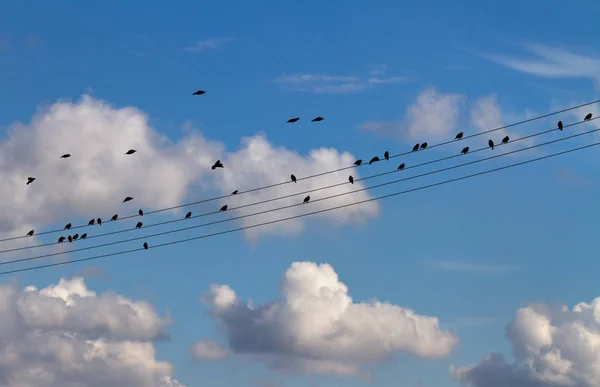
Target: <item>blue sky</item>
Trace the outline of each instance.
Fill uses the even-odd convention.
[[[541,1],[449,4],[427,1],[409,6],[390,1],[373,4],[340,2],[230,2],[220,5],[141,1],[63,5],[23,1],[0,5],[0,121],[5,149],[18,133],[14,122],[43,127],[30,121],[38,109],[62,101],[78,103],[84,93],[117,109],[133,106],[148,115],[149,126],[172,143],[151,139],[157,150],[185,140],[192,127],[209,141],[219,142],[232,159],[244,146],[240,139],[262,133],[273,149],[284,148],[303,157],[315,148],[330,147],[366,160],[387,150],[394,154],[409,150],[415,142],[436,143],[450,139],[461,129],[467,133],[482,130],[486,123],[506,123],[597,98],[600,62],[594,31],[600,5],[592,1],[548,5]],[[502,352],[512,364],[514,347],[504,334],[518,309],[532,303],[576,305],[596,299],[596,238],[597,159],[592,149],[478,178],[396,197],[353,215],[364,218],[360,224],[322,218],[306,221],[299,232],[264,234],[254,240],[239,233],[81,264],[15,275],[21,285],[49,286],[90,266],[101,268],[107,277],[86,277],[86,285],[99,294],[108,291],[151,303],[160,315],[170,315],[169,340],[155,342],[157,358],[173,364],[175,377],[183,384],[223,386],[254,385],[334,386],[341,382],[335,375],[283,374],[266,366],[264,361],[236,356],[213,362],[193,361],[190,348],[197,340],[215,340],[226,347],[226,338],[199,299],[212,283],[229,285],[242,300],[252,299],[255,306],[281,298],[277,285],[293,261],[330,263],[356,303],[376,299],[412,309],[420,315],[439,317],[442,329],[455,332],[460,341],[447,355],[434,359],[408,355],[401,351],[379,363],[363,365],[373,380],[350,376],[341,380],[348,386],[458,386],[448,367],[475,364],[489,352]],[[65,206],[64,216],[53,213],[30,224],[17,215],[3,220],[35,226],[36,230],[61,228],[67,221],[79,224],[88,220],[84,204],[69,207],[57,191],[47,205]],[[185,202],[231,191],[227,181],[186,181],[186,191],[159,200]],[[477,171],[527,157],[520,155],[375,190],[371,195],[379,195]],[[512,138],[551,128],[559,117],[566,123],[577,121],[575,114],[568,113],[508,130]],[[407,113],[424,93],[437,100],[437,118],[421,121]],[[421,162],[461,150],[455,145],[405,157],[407,163]],[[159,238],[161,242],[234,227],[226,224]],[[178,180],[158,181],[163,174],[157,171],[152,182],[158,197]],[[127,248],[118,245],[70,255],[76,259]],[[52,141],[78,147],[67,132],[56,131]],[[590,136],[548,147],[548,152],[592,140]],[[21,173],[12,161],[3,163],[4,173]],[[488,139],[484,136],[469,141],[472,148],[484,146]],[[215,203],[194,208],[195,213],[214,209]],[[291,155],[276,168],[292,167]],[[119,132],[106,129],[99,136],[119,136]],[[433,165],[410,173],[420,173],[447,165]],[[100,172],[89,171],[84,179],[93,181]],[[300,122],[289,126],[285,120],[300,115]],[[196,89],[207,90],[206,96],[191,97]],[[384,172],[390,166],[376,165],[370,171]],[[477,107],[481,111],[479,124],[472,118]],[[327,119],[311,124],[310,118],[320,115]],[[534,141],[544,141],[560,136],[555,133]],[[211,156],[223,151],[207,145]],[[173,219],[165,213],[152,221]],[[272,179],[283,181],[291,171]],[[146,168],[159,170],[159,161]],[[123,149],[130,146],[112,138]],[[39,240],[53,242],[54,235]],[[6,285],[15,280],[4,275]]]

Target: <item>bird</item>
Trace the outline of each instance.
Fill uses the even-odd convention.
[[[91,219],[88,223],[88,225],[94,225],[95,223],[95,219]]]
[[[71,155],[72,154],[64,154],[59,158],[69,158]]]
[[[296,118],[292,118],[287,121],[287,123],[293,123],[297,122],[300,118],[301,117],[294,117]]]
[[[224,165],[222,164],[220,160],[217,160],[213,166],[212,165],[211,169],[214,170],[217,168],[224,168]]]
[[[459,140],[463,138],[464,133],[463,132],[459,132],[455,137],[455,140]]]
[[[149,247],[147,242],[144,242],[143,246],[145,250],[146,248],[146,251]]]
[[[505,136],[502,140],[502,144],[505,144],[509,142],[509,136]]]
[[[236,190],[232,192],[232,195],[236,195],[238,192],[238,190]]]
[[[63,243],[65,239],[65,238],[66,237],[62,236],[58,238],[58,243]]]
[[[320,116],[319,116],[315,118],[311,121],[314,122],[318,122],[324,120],[324,118]]]
[[[296,178],[292,173],[291,177],[291,181],[295,183],[297,182],[297,179]]]
[[[418,151],[420,144],[416,144],[413,148],[412,151],[414,152]]]
[[[134,228],[138,229],[142,227],[143,225],[143,223],[141,222],[137,222],[136,227]]]
[[[563,124],[562,121],[558,121],[558,124],[557,125],[560,131],[561,130],[562,132],[563,128]]]
[[[310,196],[306,196],[304,199],[303,204],[304,202],[304,204],[309,202],[310,198]]]
[[[28,176],[26,185],[28,185],[32,183],[32,182],[36,180],[36,178],[34,177],[29,177]]]
[[[118,218],[118,214],[116,214],[111,217],[111,221],[116,221]]]
[[[359,159],[355,161],[354,164],[355,166],[359,166],[361,165],[363,160],[361,159]]]
[[[71,225],[73,224],[69,223],[67,224],[66,224],[64,229],[69,229],[73,226]]]
[[[405,163],[403,163],[399,165],[397,169],[398,170],[403,170],[405,167]]]
[[[185,216],[185,219],[187,219],[191,218],[192,214],[192,212],[188,212]]]
[[[350,174],[349,178],[349,182],[352,184],[354,184],[354,179]]]
[[[123,203],[133,200],[133,197],[128,197],[130,196],[126,197],[123,201]]]
[[[144,214],[143,210],[141,209],[139,209],[138,214],[141,216],[145,215]]]
[[[34,234],[34,230],[30,230],[26,235],[27,236],[33,236]]]
[[[226,205],[225,205],[221,207],[220,210],[221,211],[226,211],[228,206]]]
[[[427,144],[428,146],[427,142],[425,142],[421,144],[420,149],[424,149],[427,148]]]
[[[97,218],[97,223],[98,225],[102,225],[102,221],[101,218]]]
[[[126,155],[130,155],[137,152],[135,151],[137,150],[131,149],[129,150],[124,154]]]
[[[73,240],[77,240],[79,238],[79,234],[75,233],[77,234],[75,234],[72,236]]]
[[[389,153],[387,150],[384,154],[384,158],[387,160],[389,160]]]
[[[73,239],[71,235],[70,234],[67,238],[70,243],[72,243]]]
[[[592,113],[589,113],[585,116],[584,121],[587,121],[591,120],[591,119],[593,115]]]
[[[376,156],[374,157],[369,161],[369,165],[373,163],[373,162],[377,162],[381,160]]]
[[[87,235],[87,233],[85,233],[81,235],[80,239],[86,239]]]
[[[490,146],[493,151],[494,147],[494,142],[490,139],[488,142],[489,148]]]
[[[197,90],[197,91],[192,94],[195,95],[201,95],[206,94],[206,91],[202,90]]]
[[[461,154],[467,154],[469,150],[469,149],[468,145],[467,147],[463,148],[461,152]]]

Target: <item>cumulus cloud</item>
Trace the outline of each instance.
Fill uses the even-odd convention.
[[[462,105],[466,101],[466,97],[459,94],[445,94],[440,92],[434,87],[428,87],[419,94],[414,103],[407,108],[404,117],[399,120],[386,122],[378,121],[367,122],[359,126],[361,130],[373,132],[411,140],[416,139],[439,139],[447,137],[450,133],[454,133],[459,118]]]
[[[515,363],[508,363],[502,355],[494,353],[487,355],[478,364],[457,368],[451,366],[451,374],[465,385],[476,387],[498,387],[505,386],[530,387],[590,387],[600,385],[600,371],[597,366],[600,360],[600,297],[589,303],[579,303],[571,309],[565,306],[531,305],[518,310],[513,321],[507,326],[507,337],[512,345],[515,359]]]
[[[61,279],[58,284],[41,289],[30,286],[21,289],[6,285],[0,286],[0,313],[2,320],[0,327],[0,386],[42,386],[54,387],[99,386],[113,385],[171,387],[182,386],[178,381],[172,378],[173,370],[169,363],[156,360],[152,341],[164,337],[164,328],[167,321],[159,317],[149,303],[142,301],[134,301],[119,295],[108,293],[100,296],[88,289],[80,276],[69,280]]]
[[[399,353],[408,353],[419,357],[432,358],[446,356],[459,341],[456,337],[440,329],[438,318],[419,315],[410,309],[384,302],[374,301],[355,303],[349,295],[347,286],[339,280],[338,275],[330,265],[307,262],[294,262],[282,277],[280,285],[281,299],[271,301],[257,307],[241,300],[232,288],[226,285],[212,285],[202,299],[212,307],[209,315],[216,320],[226,333],[229,350],[234,354],[246,356],[266,363],[277,372],[294,372],[314,374],[357,375],[360,366],[389,358]]]
[[[376,76],[383,74],[381,66],[375,74],[370,70],[371,77],[341,76],[335,76],[319,74],[303,74],[283,75],[275,79],[276,82],[291,90],[321,94],[338,94],[359,92],[378,85],[387,84],[408,82],[413,79],[410,77],[398,76],[384,77]]]

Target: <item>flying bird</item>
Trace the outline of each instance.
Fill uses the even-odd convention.
[[[123,203],[133,200],[133,197],[128,197],[130,196],[126,197],[123,201]]]
[[[377,162],[381,160],[376,156],[374,157],[369,161],[369,165],[373,163],[373,162]]]
[[[309,202],[310,198],[310,196],[306,196],[304,199],[303,204],[304,202],[304,204]]]
[[[143,210],[141,209],[139,209],[138,214],[141,216],[145,215],[144,214]]]
[[[197,91],[192,94],[195,95],[202,95],[207,93],[203,90],[197,90]]]
[[[126,155],[130,155],[137,152],[135,151],[137,150],[131,149],[129,150],[124,154]]]
[[[349,178],[349,182],[352,184],[354,184],[354,179],[350,174]]]
[[[192,214],[192,212],[188,212],[185,216],[185,219],[187,219],[191,218]]]
[[[146,248],[146,251],[149,247],[147,242],[144,242],[143,246],[145,250]]]
[[[359,159],[355,161],[354,164],[355,166],[359,166],[361,165],[363,160],[361,159]]]
[[[292,173],[291,177],[291,181],[295,183],[297,182],[297,179],[296,178]]]
[[[137,222],[136,227],[134,228],[139,229],[143,226],[143,223],[141,222]]]
[[[467,154],[469,150],[469,149],[468,145],[467,147],[463,148],[461,152],[461,154]]]
[[[28,185],[32,183],[32,182],[36,180],[36,178],[34,177],[29,177],[28,176],[26,185]]]
[[[324,120],[324,118],[320,116],[319,116],[315,118],[311,121],[314,122],[318,122]]]
[[[385,151],[384,156],[385,159],[388,160],[389,160],[389,152],[387,151]]]
[[[413,148],[412,151],[414,152],[418,151],[420,144],[416,144]]]
[[[463,132],[459,132],[455,137],[455,140],[459,140],[463,138],[464,133]]]
[[[558,121],[558,124],[557,125],[560,131],[561,130],[562,132],[563,128],[563,124],[562,121]]]
[[[398,170],[403,170],[405,167],[405,163],[403,163],[399,165],[397,169]]]
[[[592,113],[589,113],[585,116],[584,121],[587,121],[591,120],[591,119],[593,115]]]
[[[79,238],[79,234],[75,233],[77,234],[75,234],[72,236],[73,240],[77,240]]]
[[[292,118],[287,121],[287,123],[293,123],[297,122],[300,118],[301,117],[294,117],[296,118]]]
[[[97,218],[97,223],[98,225],[102,225],[102,221],[101,218]]]
[[[118,218],[118,214],[116,214],[111,217],[111,221],[116,221]]]
[[[73,224],[69,223],[67,224],[66,224],[64,229],[69,229],[73,226],[71,225]]]
[[[34,230],[30,230],[26,235],[27,236],[33,236],[34,234]]]
[[[226,211],[228,206],[226,205],[225,205],[221,207],[220,210],[221,211]]]
[[[236,190],[232,192],[232,195],[236,195],[238,192],[238,190]]]
[[[88,223],[88,225],[94,225],[95,223],[95,219],[91,219]]]
[[[63,243],[66,238],[63,236],[62,236],[58,238],[58,243]]]
[[[211,169],[214,170],[217,168],[224,168],[224,165],[222,164],[220,160],[217,160],[213,166],[212,165]]]
[[[85,234],[82,234],[80,239],[86,239],[87,235],[87,233],[83,233]]]
[[[69,235],[68,238],[67,238],[70,243],[72,243],[73,239],[71,235]]]
[[[64,154],[59,158],[69,158],[71,155],[72,154]]]
[[[494,147],[494,142],[490,139],[488,142],[489,148],[490,146],[493,151]]]
[[[505,136],[502,140],[502,144],[505,144],[509,142],[509,136]]]
[[[428,145],[427,142],[425,142],[421,144],[420,149],[426,149]]]

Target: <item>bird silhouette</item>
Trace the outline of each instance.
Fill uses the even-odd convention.
[[[58,238],[58,243],[63,243],[66,238],[63,236],[62,236]]]
[[[203,90],[197,90],[197,91],[192,94],[195,95],[202,95],[207,93]]]
[[[187,219],[191,218],[192,214],[192,212],[188,212],[185,216],[185,219]]]
[[[385,151],[384,156],[385,159],[388,160],[389,160],[389,152],[387,151]]]
[[[350,174],[349,178],[349,182],[352,184],[354,184],[354,179]]]
[[[459,140],[463,138],[464,133],[463,132],[459,132],[455,137],[455,140]]]
[[[461,152],[461,154],[467,154],[469,150],[469,149],[468,145],[467,147],[463,148]]]
[[[375,162],[377,162],[381,160],[376,156],[374,157],[369,161],[369,165]]]
[[[75,233],[77,234],[75,234],[72,236],[73,240],[77,240],[79,238],[79,234]]]
[[[403,170],[405,167],[405,163],[403,163],[399,165],[397,169],[398,170]]]
[[[88,223],[88,225],[94,225],[95,223],[95,219],[91,219]]]
[[[509,142],[509,136],[505,136],[502,140],[502,144],[505,144]]]
[[[129,150],[124,154],[126,155],[130,155],[137,152],[135,151],[137,150],[131,149]]]
[[[428,145],[427,142],[425,142],[421,144],[420,149],[426,149]]]
[[[130,196],[126,197],[123,201],[123,203],[133,200],[133,197],[128,197]]]
[[[145,250],[146,248],[146,251],[149,247],[147,242],[144,242],[143,246]]]
[[[232,193],[232,195],[236,195],[238,192],[238,190],[234,190]]]
[[[412,151],[414,152],[418,151],[420,144],[416,144],[413,148]]]
[[[32,182],[36,180],[36,178],[34,177],[28,177],[27,180],[26,185],[28,185],[32,183]]]
[[[558,121],[558,124],[557,125],[560,131],[561,130],[562,132],[563,128],[563,124],[562,121]]]
[[[145,215],[144,214],[143,210],[141,209],[139,209],[138,214],[141,216]]]
[[[354,164],[355,166],[359,166],[361,165],[363,160],[361,159],[359,159],[355,161]]]
[[[73,226],[71,225],[73,224],[69,223],[67,224],[66,224],[64,229],[69,229]]]
[[[111,217],[111,221],[116,221],[118,218],[118,214],[116,214]]]
[[[102,221],[101,218],[97,218],[97,223],[98,225],[102,225]]]
[[[297,122],[300,118],[301,117],[294,117],[296,118],[292,118],[287,121],[287,123],[293,123]]]
[[[72,243],[73,239],[71,235],[70,234],[67,238],[70,243]]]
[[[304,204],[309,202],[310,198],[310,196],[306,196],[304,199],[303,204],[304,202]]]
[[[34,230],[30,230],[26,235],[27,236],[33,236],[34,234]]]
[[[584,121],[587,121],[591,120],[591,119],[593,115],[592,113],[589,113],[585,116]]]
[[[141,222],[137,222],[136,227],[134,228],[138,229],[142,227],[143,225],[143,223]]]
[[[226,211],[228,206],[226,205],[225,205],[221,207],[220,210],[221,211]]]
[[[67,158],[71,157],[71,154],[64,154],[59,158]]]
[[[315,118],[311,121],[314,122],[318,122],[324,120],[324,118],[320,116],[319,116]]]
[[[291,177],[291,181],[295,183],[297,182],[297,179],[296,178],[292,173]]]
[[[224,168],[224,166],[221,162],[220,160],[217,160],[213,166],[210,168],[214,170],[217,168]]]
[[[81,235],[80,239],[86,239],[87,235],[87,233],[85,233]]]
[[[494,142],[490,139],[488,142],[489,148],[490,146],[493,151],[494,147]]]

